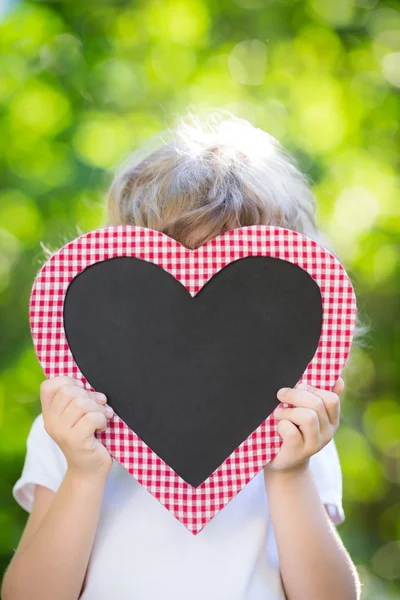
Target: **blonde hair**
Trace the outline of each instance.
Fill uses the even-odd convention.
[[[132,153],[118,168],[107,195],[108,225],[128,224],[143,226],[163,232],[189,248],[196,248],[224,231],[243,226],[260,224],[280,226],[306,234],[334,252],[325,236],[317,228],[315,221],[316,203],[307,178],[297,167],[295,160],[273,136],[226,111],[213,111],[202,120],[191,112],[179,118],[175,128],[169,128]]]

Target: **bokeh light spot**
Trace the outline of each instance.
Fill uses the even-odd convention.
[[[133,61],[129,61],[112,58],[98,63],[93,71],[92,78],[94,95],[99,98],[99,102],[104,104],[111,103],[125,108],[133,105],[137,105],[146,95],[147,91],[147,79],[145,70],[143,66]]]
[[[374,570],[377,574],[385,579],[392,580],[397,579],[400,575],[400,541],[392,541],[379,548],[372,558],[371,563]]]
[[[42,235],[44,228],[43,220],[35,202],[21,191],[14,189],[1,192],[0,197],[0,226],[21,241],[29,242],[37,239]]]
[[[355,12],[354,4],[352,0],[336,0],[334,2],[323,0],[309,0],[309,5],[312,11],[313,11],[323,20],[331,24],[339,27],[349,25],[353,20]]]
[[[106,168],[112,166],[119,158],[132,144],[132,135],[123,118],[110,114],[101,114],[89,116],[85,121],[81,123],[74,137],[74,147],[83,161],[94,166],[101,168]]]
[[[8,13],[5,18],[0,24],[0,48],[9,50],[12,46],[19,51],[22,55],[35,57],[39,48],[44,44],[52,40],[54,36],[63,31],[64,25],[62,18],[56,12],[47,7],[36,4],[21,3]]]
[[[292,102],[294,109],[291,121],[293,130],[298,137],[301,145],[312,153],[329,153],[336,149],[343,140],[346,129],[346,121],[341,88],[335,80],[329,77],[305,75],[294,80],[291,89]]]
[[[385,453],[395,446],[400,445],[400,407],[394,398],[383,398],[370,403],[365,410],[363,416],[363,425],[368,437],[374,444],[378,448]]]
[[[400,52],[394,52],[387,55],[383,57],[382,62],[382,67],[383,73],[387,80],[393,85],[400,88]]]
[[[19,87],[28,75],[28,66],[25,60],[21,56],[14,52],[14,53],[9,52],[0,55],[0,101],[6,101]]]
[[[64,94],[47,84],[38,80],[31,80],[13,99],[10,104],[10,117],[14,124],[20,127],[27,127],[32,131],[40,135],[53,135],[64,129],[70,122],[71,115],[69,102],[67,98]]]
[[[206,5],[200,0],[168,0],[161,2],[155,0],[147,5],[145,16],[145,22],[148,30],[155,39],[174,41],[178,43],[189,43],[193,44],[205,41],[207,37],[209,24],[209,17]]]
[[[127,9],[119,12],[115,19],[112,28],[112,32],[114,35],[114,44],[117,46],[121,46],[124,48],[130,48],[135,46],[144,39],[146,39],[146,31],[141,25],[140,12],[133,10]]]
[[[379,213],[379,202],[373,193],[368,189],[361,186],[352,186],[344,189],[335,202],[334,218],[338,227],[344,232],[351,234],[357,234],[364,230],[369,229],[373,224]]]
[[[233,79],[241,84],[258,86],[264,83],[266,73],[267,55],[267,47],[263,42],[256,40],[246,40],[235,45],[228,57],[228,62],[229,70]]]
[[[178,84],[184,82],[192,72],[196,64],[196,58],[194,53],[189,47],[172,42],[161,41],[155,45],[152,51],[151,58],[152,66],[157,77],[162,81],[166,83],[173,83]]]

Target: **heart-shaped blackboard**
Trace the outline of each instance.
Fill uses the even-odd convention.
[[[114,410],[137,435],[190,485],[197,487],[207,479],[246,438],[269,416],[279,403],[276,395],[279,387],[295,385],[315,353],[319,340],[322,322],[321,294],[318,285],[307,272],[290,263],[276,258],[255,256],[237,260],[218,272],[193,299],[183,285],[160,267],[137,258],[121,257],[97,263],[83,271],[69,285],[64,304],[64,326],[70,349],[82,373],[95,389],[103,391]]]
[[[309,237],[284,228],[258,225],[230,230],[192,251],[163,233],[140,227],[124,225],[100,228],[74,239],[49,258],[35,279],[30,300],[30,326],[36,353],[47,377],[66,375],[83,380],[86,389],[103,391],[116,412],[105,430],[96,433],[115,459],[193,533],[198,533],[278,452],[282,441],[271,413],[278,404],[276,393],[280,387],[293,387],[300,381],[324,389],[332,389],[349,355],[356,318],[356,301],[352,284],[341,264],[332,254]]]

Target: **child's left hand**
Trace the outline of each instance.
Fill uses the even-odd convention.
[[[299,386],[292,389],[288,387],[286,392],[279,390],[277,396],[280,401],[294,405],[296,408],[276,408],[272,416],[279,421],[277,429],[283,440],[282,445],[277,454],[264,468],[264,472],[279,471],[294,471],[305,466],[311,456],[315,454],[320,450],[331,440],[339,425],[340,415],[340,402],[339,395],[344,391],[344,380],[339,377],[331,391],[322,390],[308,385],[306,390]]]

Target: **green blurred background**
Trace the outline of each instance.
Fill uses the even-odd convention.
[[[58,249],[67,241],[104,223],[104,197],[115,165],[142,142],[171,124],[187,107],[205,114],[215,108],[225,108],[273,134],[297,157],[301,168],[311,176],[318,203],[318,224],[330,237],[354,283],[361,317],[371,328],[362,345],[355,345],[343,374],[347,388],[343,397],[341,425],[335,437],[343,469],[344,508],[347,520],[338,529],[357,567],[363,584],[363,599],[400,599],[400,323],[399,248],[400,218],[398,137],[400,70],[400,11],[398,2],[367,0],[299,0],[287,1],[239,0],[172,0],[139,2],[69,1],[37,2],[0,2],[0,101],[1,105],[0,168],[0,334],[0,439],[1,471],[0,552],[3,572],[20,537],[27,515],[12,498],[11,490],[22,469],[26,439],[33,419],[40,411],[39,386],[44,377],[31,341],[28,319],[28,301],[33,280],[44,259],[44,248]]]

